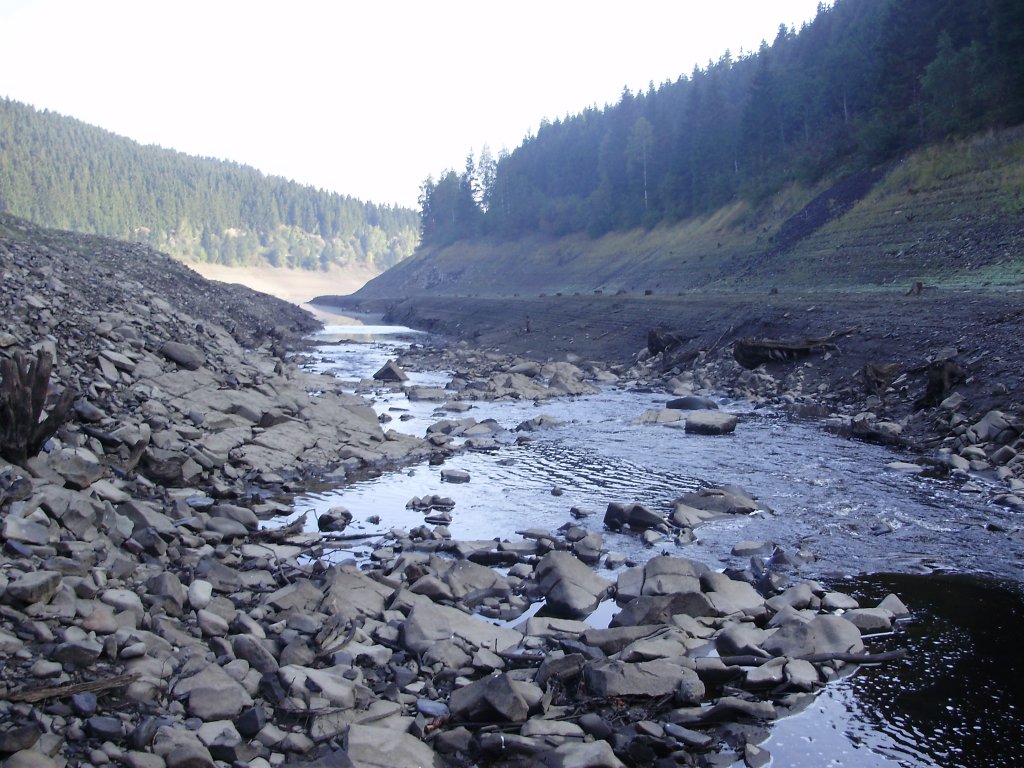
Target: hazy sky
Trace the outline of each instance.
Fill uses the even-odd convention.
[[[376,202],[414,206],[421,181],[448,168],[462,169],[467,151],[514,149],[541,121],[617,101],[624,85],[634,91],[678,77],[730,49],[734,56],[773,39],[780,23],[799,25],[813,17],[819,0],[585,0],[358,0],[89,0],[0,0],[0,95],[68,115],[147,144],[157,144],[191,154],[229,159],[298,181]]]

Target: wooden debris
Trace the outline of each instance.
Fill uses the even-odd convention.
[[[124,687],[135,681],[140,676],[136,673],[130,673],[109,678],[59,686],[16,691],[8,693],[6,697],[9,701],[21,701],[33,703],[53,698],[64,698],[78,693],[99,692]]]
[[[856,327],[845,330],[834,332],[824,337],[796,340],[741,338],[734,342],[733,355],[737,362],[746,369],[753,369],[764,363],[783,361],[792,361],[813,355],[837,350],[834,340],[855,333]]]

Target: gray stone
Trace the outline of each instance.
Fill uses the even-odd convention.
[[[687,592],[668,595],[652,596],[643,595],[631,601],[617,614],[612,618],[610,626],[615,627],[660,624],[668,623],[672,616],[680,614],[695,617],[720,615],[707,596],[700,592]]]
[[[237,658],[244,659],[255,669],[264,674],[278,671],[279,665],[277,660],[267,647],[264,640],[246,634],[240,634],[232,637],[232,650]]]
[[[96,455],[87,449],[83,448],[64,448],[49,457],[49,467],[62,477],[67,486],[76,490],[81,490],[87,488],[104,474],[105,468]]]
[[[845,612],[842,617],[851,622],[864,634],[875,632],[885,632],[891,629],[892,615],[887,610],[878,608],[857,608]]]
[[[378,371],[373,374],[373,379],[380,381],[391,382],[401,382],[408,381],[408,375],[400,368],[395,360],[388,360]]]
[[[446,469],[441,471],[441,477],[442,481],[452,483],[466,483],[470,482],[470,473],[464,470],[452,469]]]
[[[717,411],[694,411],[687,416],[685,430],[688,433],[706,435],[724,435],[734,432],[738,423],[738,417],[734,414]]]
[[[806,624],[793,623],[783,626],[761,644],[762,648],[770,654],[778,656],[800,657],[816,654],[843,653],[863,653],[864,647],[858,628],[851,622],[839,616],[831,615],[819,615]]]
[[[180,367],[187,370],[197,370],[205,363],[205,355],[203,351],[192,345],[175,341],[167,341],[160,348],[160,354]]]
[[[547,599],[547,608],[557,616],[565,618],[583,618],[593,611],[609,591],[611,584],[594,573],[589,567],[567,552],[555,551],[547,554],[537,565],[535,573],[539,588]]]
[[[453,691],[449,698],[448,705],[454,720],[464,722],[484,722],[498,720],[513,722],[524,722],[528,715],[529,705],[513,685],[508,676],[502,673],[495,673],[490,676]]]
[[[492,651],[501,651],[519,644],[523,636],[517,631],[495,625],[456,609],[434,604],[418,597],[419,601],[411,610],[403,626],[403,638],[406,649],[423,654],[435,643],[455,637],[477,648],[486,648]]]
[[[443,762],[428,745],[413,736],[393,729],[354,724],[349,727],[346,744],[346,754],[356,768],[442,768]]]
[[[50,538],[50,527],[28,519],[8,515],[3,521],[0,533],[3,539],[33,545],[44,545],[48,543]]]
[[[893,617],[898,619],[907,617],[911,615],[910,611],[904,603],[894,594],[889,594],[881,601],[877,607],[888,611]]]
[[[553,750],[543,754],[540,763],[547,768],[625,768],[625,764],[616,757],[609,743],[603,739],[591,742],[579,743],[574,742],[561,744]]]
[[[588,688],[592,695],[604,697],[625,696],[645,696],[654,697],[677,693],[681,688],[686,690],[686,703],[698,702],[703,697],[704,685],[693,670],[665,660],[653,660],[644,662],[630,663],[612,660],[601,660],[587,665],[584,672]]]
[[[5,595],[14,600],[25,604],[46,603],[55,595],[62,582],[62,577],[60,573],[53,571],[36,571],[22,574],[8,584]]]

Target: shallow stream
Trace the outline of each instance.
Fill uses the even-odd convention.
[[[423,437],[426,427],[442,418],[494,419],[507,430],[541,414],[560,419],[561,426],[530,433],[532,440],[518,445],[512,432],[500,437],[497,451],[459,453],[443,466],[470,472],[469,484],[442,483],[439,467],[422,464],[298,499],[295,510],[320,513],[340,504],[356,518],[349,531],[379,532],[422,525],[423,514],[404,506],[414,496],[438,494],[455,500],[450,531],[456,539],[516,538],[516,531],[529,528],[556,529],[569,521],[572,506],[595,512],[581,523],[604,534],[605,547],[639,563],[660,552],[699,560],[717,568],[743,568],[749,560],[730,555],[733,545],[742,540],[770,540],[788,553],[812,557],[793,576],[825,580],[873,604],[890,591],[897,593],[914,613],[914,622],[882,642],[910,651],[901,663],[862,668],[856,675],[828,686],[803,713],[779,721],[764,744],[781,766],[1024,766],[1024,669],[1018,647],[1024,624],[1021,556],[1024,540],[1011,534],[1020,527],[1013,514],[941,481],[886,467],[909,457],[826,433],[816,423],[796,421],[780,414],[752,411],[742,403],[720,402],[723,408],[741,413],[740,427],[729,437],[691,436],[672,426],[638,424],[641,413],[664,405],[666,394],[610,387],[596,395],[534,402],[477,403],[465,414],[438,412],[439,402],[410,402],[399,390],[359,385],[417,336],[407,328],[331,326],[320,335],[315,370],[332,373],[374,401],[377,412],[391,419],[384,427]],[[603,511],[609,502],[639,502],[666,513],[675,497],[705,485],[736,484],[759,498],[771,511],[709,523],[696,529],[697,542],[679,547],[671,540],[647,549],[638,536],[602,531]],[[446,372],[410,373],[411,385],[444,386],[450,376]]]

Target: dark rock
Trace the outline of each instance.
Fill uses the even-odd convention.
[[[85,725],[89,733],[94,736],[105,741],[120,741],[124,735],[124,724],[119,718],[110,716],[94,716],[87,719]]]
[[[351,512],[345,508],[338,506],[329,509],[317,518],[318,527],[320,531],[331,532],[341,532],[351,523],[353,516]]]
[[[0,727],[0,753],[12,753],[31,748],[38,740],[42,733],[41,727],[35,722],[18,725],[7,723],[7,727]]]
[[[380,381],[391,382],[401,382],[408,381],[408,376],[397,364],[396,360],[388,360],[377,372],[373,374],[373,379]]]
[[[714,400],[696,395],[688,395],[670,400],[665,406],[670,409],[692,411],[701,410],[716,410],[720,407]]]
[[[93,693],[86,692],[84,693],[76,693],[71,696],[71,706],[76,715],[80,717],[89,717],[95,714],[97,710],[97,696]]]

